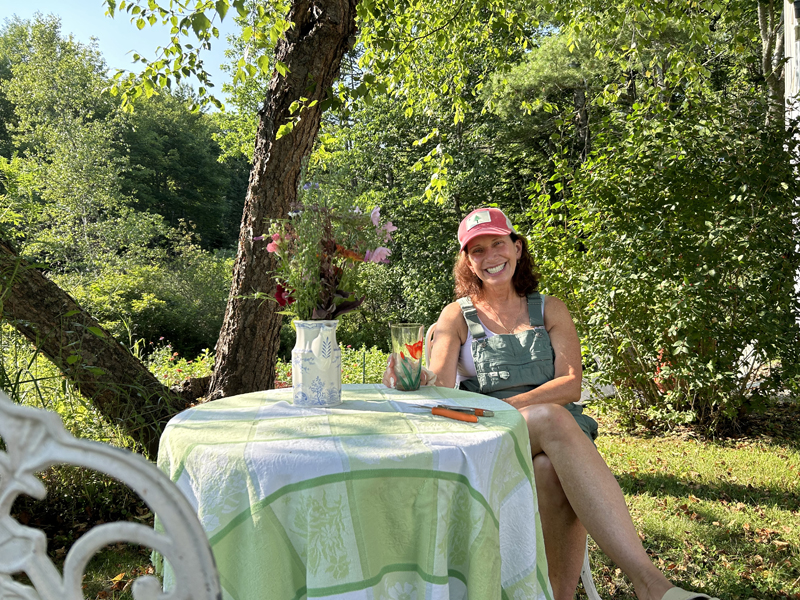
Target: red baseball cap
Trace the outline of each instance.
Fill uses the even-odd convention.
[[[458,239],[462,252],[470,241],[478,236],[490,234],[499,235],[508,235],[516,232],[511,222],[505,214],[500,210],[496,208],[482,208],[474,210],[470,213],[461,221],[458,231]]]

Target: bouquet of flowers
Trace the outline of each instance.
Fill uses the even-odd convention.
[[[366,298],[360,294],[356,272],[360,264],[369,263],[387,264],[391,251],[384,245],[390,241],[392,232],[398,229],[389,222],[381,224],[380,207],[375,207],[369,215],[356,208],[337,211],[319,198],[316,202],[299,203],[293,206],[288,219],[272,221],[268,235],[253,239],[270,239],[266,249],[276,256],[277,267],[274,273],[277,284],[276,300],[286,313],[299,320],[331,320],[357,308]]]

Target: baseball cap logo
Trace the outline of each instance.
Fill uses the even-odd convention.
[[[477,211],[472,215],[471,215],[467,221],[466,227],[467,231],[468,231],[477,226],[484,223],[491,223],[491,218],[490,214],[488,210],[480,210],[482,211]]]

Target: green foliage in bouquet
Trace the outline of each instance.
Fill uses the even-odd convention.
[[[337,209],[327,201],[316,184],[305,184],[300,202],[293,206],[288,219],[273,221],[270,227],[267,250],[276,256],[275,280],[278,284],[275,299],[284,309],[283,313],[299,320],[327,320],[334,319],[359,307],[365,299],[357,273],[360,264],[367,263],[387,264],[391,250],[381,244],[388,243],[395,228],[391,222],[380,224],[380,210],[377,206],[368,214],[357,208]],[[255,240],[266,240],[266,236],[260,236]]]

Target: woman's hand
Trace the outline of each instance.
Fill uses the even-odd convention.
[[[401,391],[405,391],[399,378],[395,372],[396,362],[396,356],[392,353],[389,358],[386,369],[383,375],[382,382],[386,387],[397,389]],[[420,382],[420,386],[429,386],[435,384],[437,377],[435,373],[421,366]]]
[[[394,355],[390,354],[386,369],[383,375],[382,382],[386,387],[391,388],[395,388],[397,383],[398,379],[394,371],[395,361]]]

